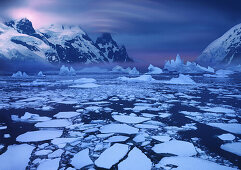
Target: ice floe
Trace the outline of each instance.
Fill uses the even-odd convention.
[[[197,154],[197,153],[193,144],[189,142],[177,140],[173,140],[159,144],[157,144],[151,149],[155,152],[161,154],[172,154],[180,156],[192,156]]]
[[[0,169],[3,170],[22,170],[26,169],[27,166],[32,152],[35,147],[27,144],[23,144],[19,145],[14,145],[8,146],[7,151],[4,153],[0,155]]]
[[[89,150],[88,148],[83,150],[82,150],[74,155],[74,156],[71,160],[71,165],[73,165],[76,169],[80,169],[86,166],[93,164],[93,161],[90,159],[89,154]]]
[[[152,136],[152,138],[158,141],[162,142],[166,142],[171,140],[171,137],[164,135],[160,135],[162,136]]]
[[[109,169],[114,165],[120,161],[128,152],[129,150],[129,146],[125,144],[121,144],[117,143],[112,146],[104,151],[95,162],[95,164],[97,167]]]
[[[121,170],[150,170],[152,167],[152,163],[150,159],[139,149],[136,147],[135,147],[129,152],[128,157],[118,164],[118,169]]]
[[[125,136],[114,136],[110,137],[103,142],[112,142],[110,143],[117,142],[122,142],[126,141],[129,137]]]
[[[164,83],[169,84],[177,84],[192,85],[197,83],[193,80],[191,78],[189,75],[179,74],[178,78],[172,78],[172,79],[168,81],[164,81]]]
[[[230,152],[239,156],[241,156],[241,142],[232,142],[234,143],[230,143],[222,144],[220,147],[220,148],[228,152]]]
[[[55,158],[57,159],[49,159],[42,162],[40,164],[37,168],[37,170],[46,170],[48,169],[51,170],[49,169],[54,170],[58,170],[59,166],[60,158]]]
[[[218,138],[220,138],[220,139],[225,141],[226,140],[231,140],[231,141],[235,139],[235,136],[231,134],[221,134],[223,135],[219,135]]]
[[[48,140],[56,138],[61,136],[63,132],[62,130],[41,130],[37,131],[30,131],[20,135],[16,138],[16,141],[21,142],[35,142]]]
[[[73,112],[69,111],[71,112],[60,112],[54,115],[54,117],[59,118],[59,119],[62,118],[66,118],[66,119],[78,116],[79,115],[81,114],[77,112]]]
[[[125,124],[110,124],[106,125],[100,128],[100,132],[103,133],[117,133],[130,134],[134,134],[138,133],[139,129],[133,127]]]
[[[83,84],[80,84],[68,86],[71,88],[95,88],[100,86],[100,85],[93,83],[87,83]]]
[[[189,170],[193,169],[198,170],[212,170],[216,169],[221,170],[234,170],[234,168],[232,168],[220,165],[216,163],[205,160],[199,158],[189,157],[182,157],[176,156],[178,157],[166,157],[160,160],[162,161],[159,162],[159,166],[165,169],[170,169],[170,167],[177,167],[173,169],[182,170]]]
[[[235,123],[208,123],[209,126],[211,126],[225,130],[225,131],[237,134],[241,134],[241,124]]]
[[[147,118],[135,116],[121,115],[113,115],[112,117],[117,121],[124,123],[128,123],[132,124],[141,123],[145,121],[150,120],[150,118]]]
[[[37,123],[36,122],[35,127],[65,127],[71,125],[72,123],[66,119],[54,119],[52,120],[46,121]]]
[[[133,78],[125,77],[119,77],[118,79],[123,81],[138,82],[144,82],[142,81],[147,82],[153,82],[157,80],[153,79],[151,75],[141,75],[141,76]]]

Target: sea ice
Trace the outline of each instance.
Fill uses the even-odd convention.
[[[168,136],[163,136],[165,135],[161,136],[152,136],[152,138],[156,140],[161,142],[165,142],[170,141],[171,138]]]
[[[222,129],[228,132],[234,133],[237,134],[241,134],[241,124],[235,123],[208,123],[207,125]]]
[[[45,76],[41,70],[37,75],[37,76],[42,77],[44,77]]]
[[[32,146],[27,144],[23,144],[19,145],[14,145],[8,146],[7,151],[4,153],[0,155],[0,169],[3,170],[25,170],[27,166],[32,152],[35,147]]]
[[[239,156],[241,156],[241,142],[232,142],[234,143],[230,143],[222,144],[220,147],[220,148],[228,152],[230,152]]]
[[[232,114],[236,112],[234,110],[222,107],[213,107],[211,108],[202,108],[202,110],[209,112],[214,112],[223,113],[227,113]]]
[[[118,79],[123,81],[138,82],[152,82],[156,80],[154,79],[153,79],[151,75],[141,75],[141,76],[133,78],[123,77],[119,77]]]
[[[151,119],[149,118],[140,117],[134,116],[120,115],[113,115],[112,117],[117,121],[124,123],[131,123],[135,124],[136,123],[140,123]]]
[[[64,150],[60,149],[59,149],[55,151],[50,154],[48,154],[48,158],[54,158],[61,157],[62,153],[63,155]]]
[[[109,124],[107,125],[106,125],[100,128],[100,132],[103,133],[117,133],[130,134],[134,134],[138,133],[139,130],[138,129],[128,125],[124,124]]]
[[[140,73],[136,68],[135,66],[133,69],[129,71],[129,74],[132,75],[139,75]]]
[[[52,117],[61,118],[66,118],[67,119],[80,115],[80,113],[76,112],[60,112],[56,114]]]
[[[122,142],[126,141],[129,137],[125,136],[113,136],[109,138],[104,141],[105,142]]]
[[[105,150],[95,162],[95,164],[97,167],[109,169],[114,165],[120,161],[128,152],[129,148],[129,146],[125,144],[121,144],[117,143],[115,144],[109,148]]]
[[[136,147],[135,147],[129,152],[128,157],[118,164],[118,169],[121,170],[150,170],[152,166],[152,162],[151,161],[141,150]]]
[[[76,154],[74,156],[71,161],[71,163],[76,169],[80,169],[86,166],[93,164],[93,161],[90,159],[89,154],[89,150],[88,148],[83,150],[82,150]]]
[[[235,138],[235,136],[231,134],[221,134],[223,135],[219,135],[218,138],[220,138],[222,140],[234,140]]]
[[[151,64],[150,64],[148,68],[148,72],[145,74],[159,74],[163,73],[162,69],[158,67],[156,67]]]
[[[232,168],[220,165],[216,163],[205,160],[199,158],[189,157],[182,157],[176,156],[178,157],[164,157],[159,163],[160,166],[165,169],[169,169],[171,165],[176,166],[177,166],[176,170],[193,170],[191,169],[200,170],[215,170],[213,169],[222,170],[234,170],[234,168]]]
[[[46,121],[44,122],[40,122],[35,124],[35,127],[65,127],[70,125],[73,124],[66,119],[54,119],[52,120]]]
[[[46,169],[53,170],[58,170],[59,166],[60,158],[55,158],[57,159],[49,159],[42,162],[40,164],[37,168],[37,170],[48,170]]]
[[[40,130],[38,131],[33,131],[27,132],[18,136],[16,139],[16,141],[21,142],[35,142],[48,140],[56,138],[61,136],[63,132],[62,130]]]
[[[172,79],[168,81],[164,81],[164,83],[171,84],[177,84],[192,85],[197,83],[193,80],[192,80],[190,76],[188,75],[179,74],[179,77],[177,78],[172,78]]]
[[[91,83],[95,83],[97,81],[95,79],[91,78],[82,78],[74,80],[74,83],[79,84]]]
[[[100,85],[93,83],[84,83],[86,84],[74,85],[68,86],[71,88],[95,88],[100,86]]]
[[[157,144],[151,149],[155,152],[161,154],[166,154],[164,153],[172,154],[180,156],[192,156],[197,154],[197,153],[193,144],[189,142],[177,140],[173,140],[171,141],[166,142],[159,144]]]

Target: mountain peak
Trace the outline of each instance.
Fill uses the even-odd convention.
[[[15,29],[20,33],[27,34],[27,35],[31,35],[35,33],[35,31],[32,25],[32,22],[26,18],[21,18],[23,19],[15,20],[11,20],[4,23],[6,26],[11,27]]]

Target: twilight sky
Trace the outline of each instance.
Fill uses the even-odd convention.
[[[0,0],[0,15],[3,20],[10,18],[19,18],[26,17],[32,21],[35,29],[47,25],[56,23],[71,24],[78,24],[95,40],[96,36],[103,32],[111,32],[115,40],[119,43],[125,45],[128,51],[129,55],[138,61],[147,62],[155,62],[162,63],[164,60],[175,57],[177,52],[186,59],[194,60],[208,44],[220,36],[233,26],[241,22],[241,0]]]

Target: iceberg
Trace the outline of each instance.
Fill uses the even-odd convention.
[[[133,69],[129,71],[129,74],[132,75],[139,75],[140,73],[136,68],[135,66]]]
[[[117,73],[129,73],[131,70],[131,68],[129,67],[125,69],[123,67],[116,65],[118,66],[115,66],[112,70],[112,72]]]
[[[163,73],[162,69],[158,67],[156,67],[151,64],[150,64],[148,68],[148,72],[144,74],[159,74]]]
[[[210,67],[206,68],[201,66],[200,65],[195,63],[196,62],[191,62],[187,61],[185,65],[181,58],[179,54],[177,54],[176,59],[176,60],[167,61],[164,66],[164,69],[170,71],[175,71],[181,73],[214,73],[214,69]]]
[[[19,72],[13,74],[12,77],[15,78],[25,78],[29,76],[24,72],[22,73],[21,71],[17,71]]]
[[[63,65],[62,65],[61,69],[60,67],[59,75],[66,76],[72,76],[76,75],[76,72],[73,67],[70,67],[70,69],[67,67]]]
[[[154,79],[153,79],[151,75],[141,75],[141,76],[133,78],[125,77],[126,76],[122,77],[119,77],[118,79],[123,81],[138,82],[144,82],[142,81],[147,82],[152,82],[156,80]]]
[[[42,77],[44,77],[45,76],[41,70],[37,75],[37,76]]]
[[[190,76],[188,75],[179,74],[179,77],[177,78],[172,78],[172,79],[168,81],[164,81],[164,83],[169,84],[177,84],[192,85],[197,83],[193,80],[192,80]]]

